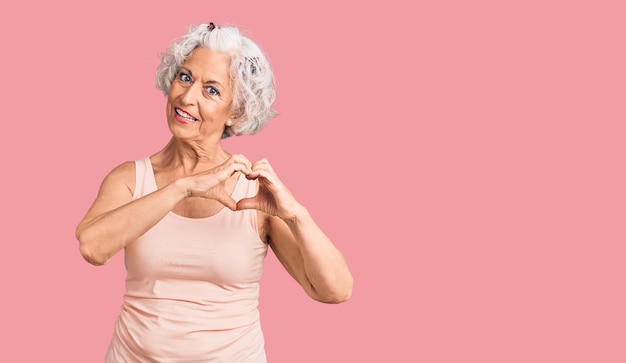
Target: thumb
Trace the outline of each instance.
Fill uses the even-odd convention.
[[[218,201],[226,207],[234,211],[237,210],[237,202],[229,196],[219,196],[219,197],[215,199]]]
[[[240,200],[236,204],[236,210],[251,209],[259,209],[259,205],[258,201],[256,197],[251,197],[247,198],[244,198]]]

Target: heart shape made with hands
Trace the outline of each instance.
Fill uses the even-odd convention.
[[[244,198],[236,203],[236,210],[251,209],[255,209],[274,216],[283,217],[293,214],[293,209],[297,203],[292,194],[280,180],[266,160],[262,160],[253,164],[251,170],[241,170],[249,180],[258,180],[258,190],[255,196]]]
[[[197,191],[207,197],[218,201],[231,210],[255,209],[270,215],[285,218],[293,216],[299,205],[291,193],[278,177],[265,157],[251,164],[243,155],[233,155],[227,162],[203,175],[203,179],[199,180]],[[242,199],[236,202],[227,191],[225,183],[236,172],[242,172],[248,180],[258,180],[258,190],[256,195]],[[219,181],[217,185],[213,184],[210,180],[215,180],[215,176]],[[208,180],[205,176],[211,176]]]
[[[216,200],[231,210],[255,209],[280,218],[291,218],[300,206],[291,193],[278,177],[265,157],[251,164],[243,155],[232,155],[232,156],[222,165],[194,177],[195,184],[192,191],[192,195],[201,196]],[[226,190],[226,181],[238,172],[243,173],[248,180],[258,180],[258,190],[256,195],[244,198],[236,202]],[[218,183],[214,184],[217,178]]]

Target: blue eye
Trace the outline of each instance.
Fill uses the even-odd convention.
[[[179,75],[179,79],[184,83],[188,83],[191,82],[191,77],[185,73],[182,73],[182,71]]]
[[[208,94],[212,96],[219,96],[220,94],[219,90],[216,88],[212,86],[210,86],[206,88]]]

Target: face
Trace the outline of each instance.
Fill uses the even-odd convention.
[[[227,55],[201,47],[195,49],[183,65],[171,85],[166,109],[169,128],[175,136],[186,139],[211,138],[220,139],[227,121],[231,119],[232,88],[229,69],[230,63]]]

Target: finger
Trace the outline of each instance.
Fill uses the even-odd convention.
[[[256,168],[272,169],[270,164],[268,160],[265,158],[261,158],[253,163],[251,167],[254,170]]]
[[[245,175],[247,176],[252,173],[251,164],[244,164],[246,165],[242,165],[242,168],[238,171],[240,171]]]
[[[233,162],[229,167],[230,172],[230,176],[236,172],[242,172],[244,175],[248,176],[252,171],[249,164],[242,162]]]
[[[218,201],[226,207],[234,211],[238,210],[237,209],[237,202],[229,196],[225,195],[221,195],[214,199]]]
[[[260,178],[265,179],[265,181],[271,184],[275,184],[280,182],[278,177],[276,175],[271,169],[267,169],[263,167],[258,167],[254,169],[253,169],[251,173],[250,172],[250,177],[254,179],[258,179]]]
[[[252,168],[252,164],[244,155],[240,154],[235,154],[231,156],[231,158],[233,161],[233,162],[245,165],[248,169],[251,169]]]
[[[254,172],[264,172],[262,171],[273,173],[273,171],[270,164],[268,163],[266,159],[262,159],[257,161],[251,165],[251,170]]]
[[[260,207],[257,197],[251,197],[249,198],[244,198],[240,200],[236,204],[236,210],[251,209],[259,209]]]

